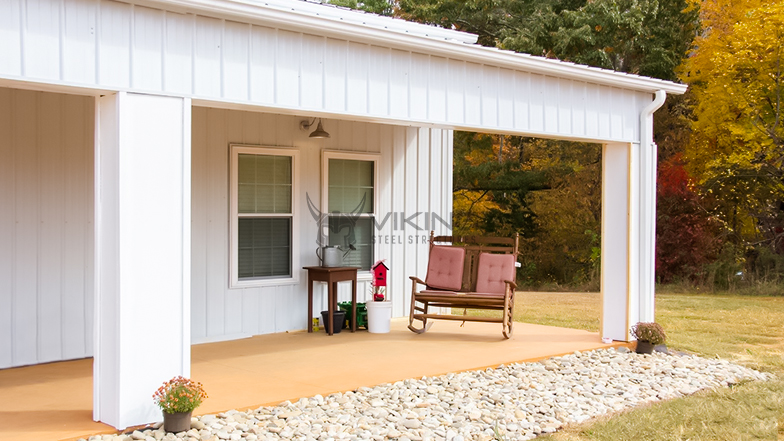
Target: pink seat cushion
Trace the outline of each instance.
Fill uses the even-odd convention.
[[[481,253],[479,259],[476,289],[477,293],[498,294],[504,294],[506,287],[505,280],[515,281],[515,256],[512,254],[499,254]]]
[[[433,246],[430,253],[426,281],[427,286],[434,288],[448,290],[460,290],[462,285],[463,270],[465,255],[465,250],[459,247],[439,246]]]

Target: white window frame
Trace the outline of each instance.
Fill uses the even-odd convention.
[[[229,252],[230,268],[230,288],[242,288],[277,285],[298,284],[300,271],[299,219],[298,210],[300,203],[299,189],[300,183],[299,166],[300,168],[299,150],[293,148],[238,144],[230,144],[230,223],[230,248]],[[290,157],[292,162],[292,179],[291,244],[291,276],[257,279],[240,280],[238,274],[238,259],[239,255],[238,242],[238,222],[239,218],[238,207],[238,159],[240,154],[248,154]],[[280,213],[258,214],[259,217],[284,217]]]
[[[373,200],[372,215],[374,220],[372,226],[373,230],[372,234],[375,235],[375,221],[378,217],[379,175],[378,171],[379,160],[381,155],[377,153],[356,152],[329,150],[322,150],[322,183],[321,206],[321,212],[327,214],[329,208],[329,159],[340,159],[366,161],[373,162]],[[358,280],[372,280],[372,271],[359,269],[358,272]],[[378,249],[374,243],[372,261],[374,262],[378,260]],[[366,213],[362,213],[359,217],[371,217]],[[320,231],[323,231],[323,225],[319,225]],[[327,215],[326,220],[328,222],[329,216]]]

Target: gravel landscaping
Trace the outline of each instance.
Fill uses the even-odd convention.
[[[182,439],[190,441],[253,440],[438,440],[457,441],[480,440],[525,440],[535,438],[538,434],[554,432],[562,426],[647,403],[688,395],[704,389],[730,385],[746,380],[766,380],[771,376],[723,360],[669,354],[637,355],[622,348],[570,354],[533,363],[517,363],[479,371],[472,371],[406,380],[323,397],[319,395],[256,410],[233,411],[193,418],[191,431],[168,435],[157,425],[149,429],[118,435],[95,435],[86,441],[175,440]]]

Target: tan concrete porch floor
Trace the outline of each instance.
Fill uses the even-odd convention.
[[[310,334],[303,332],[282,333],[226,342],[192,346],[192,378],[202,382],[210,397],[195,413],[200,415],[232,409],[247,409],[315,395],[355,389],[399,380],[488,367],[511,362],[537,360],[576,351],[623,345],[603,345],[598,334],[580,330],[516,323],[513,339],[503,340],[500,324],[467,323],[461,328],[458,322],[437,321],[427,333],[418,335],[406,330],[407,321],[394,319],[390,334],[371,334],[363,330],[353,334],[346,330],[331,337],[322,332]],[[74,439],[95,433],[117,433],[112,427],[92,421],[92,358],[18,368],[0,370],[0,440],[19,441]]]

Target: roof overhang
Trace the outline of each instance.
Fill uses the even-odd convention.
[[[393,48],[482,64],[633,90],[653,93],[661,89],[670,94],[683,94],[687,89],[686,85],[652,78],[503,50],[476,45],[477,37],[472,34],[326,5],[296,0],[143,0],[135,3],[157,5],[192,13],[202,13],[229,20],[233,19],[314,34],[354,40]]]

